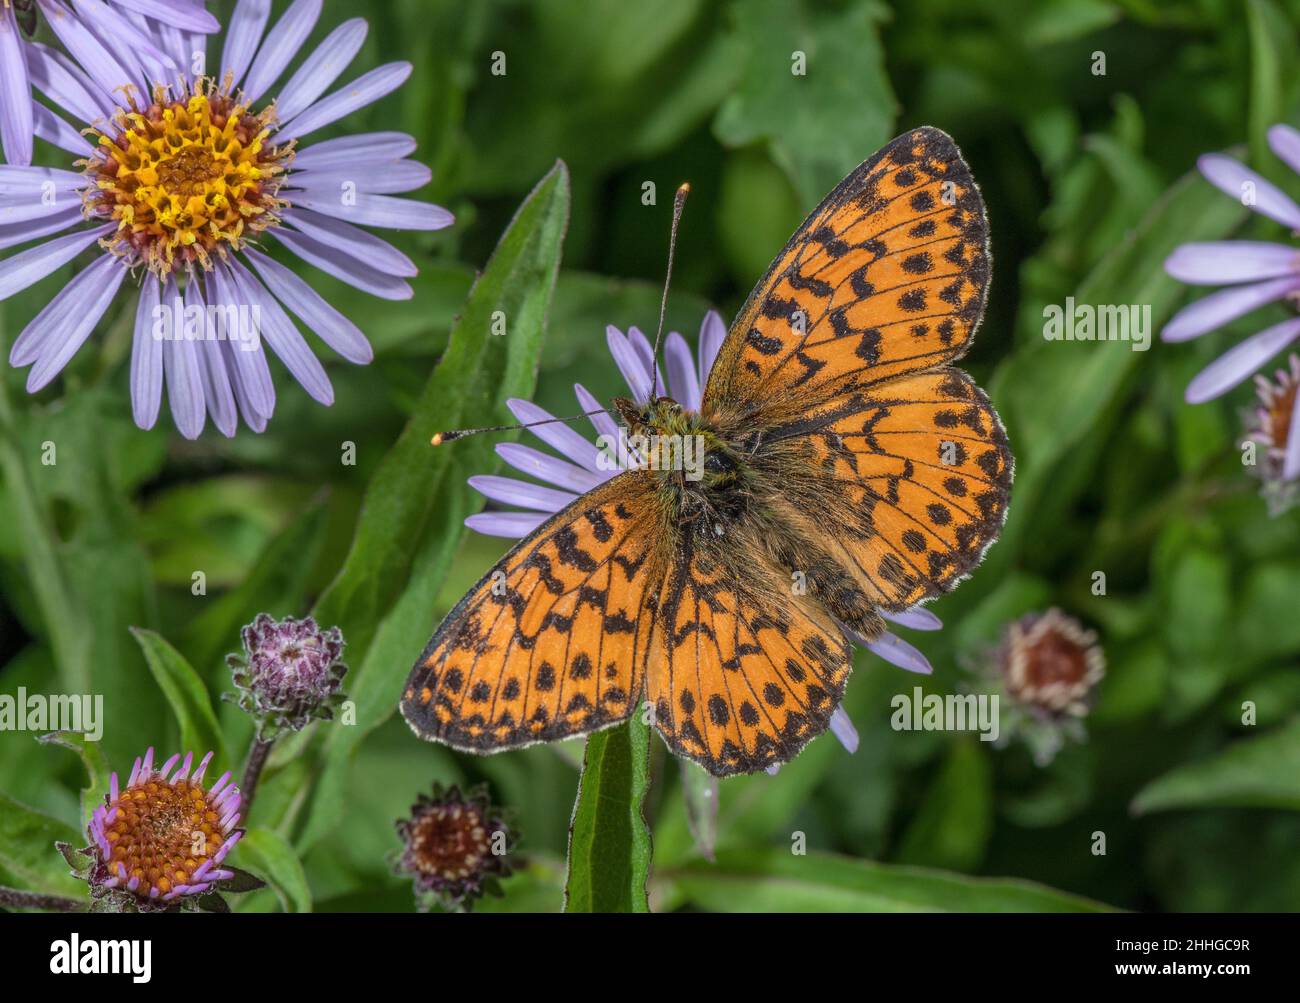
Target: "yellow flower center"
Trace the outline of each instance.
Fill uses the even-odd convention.
[[[89,216],[117,221],[117,229],[103,244],[133,266],[141,263],[160,276],[196,263],[207,270],[212,255],[236,251],[263,230],[278,224],[282,204],[277,197],[283,172],[293,155],[292,144],[278,148],[267,143],[274,112],[269,108],[255,117],[224,87],[217,91],[209,80],[199,80],[190,92],[172,100],[164,88],[156,88],[153,103],[141,110],[129,95],[129,107],[118,110],[112,128],[87,130],[98,139],[98,152],[83,164],[92,181],[84,200]]]
[[[196,869],[217,852],[223,842],[218,811],[211,805],[202,786],[185,779],[171,784],[156,778],[129,786],[109,808],[117,807],[118,813],[113,822],[105,827],[105,836],[111,848],[108,866],[116,874],[119,862],[126,868],[127,878],[140,878],[137,894],[147,895],[153,885],[164,895],[178,885],[188,884]]]

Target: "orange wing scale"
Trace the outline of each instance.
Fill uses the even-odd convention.
[[[641,610],[655,562],[654,536],[659,524],[651,477],[644,471],[623,473],[574,502],[512,550],[452,611],[430,641],[411,674],[401,705],[403,714],[417,733],[466,751],[488,752],[587,733],[625,720],[640,700],[649,631]]]
[[[788,404],[791,397],[816,399],[951,362],[966,351],[982,315],[989,281],[987,222],[978,188],[951,138],[937,129],[921,128],[899,137],[849,175],[804,222],[758,285],[735,321],[707,383],[704,401],[751,411],[774,399]]]
[[[715,553],[698,549],[689,537],[652,610],[655,621],[647,673],[647,695],[657,730],[674,753],[695,760],[716,776],[753,772],[791,759],[808,741],[825,730],[842,695],[851,667],[851,651],[834,622],[809,599],[792,595],[788,576],[782,571],[752,562],[743,576],[725,572]]]

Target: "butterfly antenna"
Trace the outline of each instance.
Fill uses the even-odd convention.
[[[652,360],[652,392],[649,399],[653,402],[658,396],[658,361],[665,320],[667,299],[672,273],[679,226],[686,199],[690,191],[690,183],[683,183],[675,193],[666,273],[660,307],[658,327],[654,344]]]
[[[542,425],[575,421],[581,418],[608,413],[604,408],[585,412],[565,418],[551,418],[533,422],[492,426],[435,433],[431,440],[432,445],[437,446],[482,433],[512,431],[531,428]]]

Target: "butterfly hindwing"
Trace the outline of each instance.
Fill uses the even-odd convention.
[[[870,603],[896,612],[950,590],[977,564],[1005,521],[1014,464],[1002,424],[985,395],[964,372],[947,366],[937,370],[900,377],[829,401],[792,426],[772,431],[772,438],[790,447],[781,463],[786,487],[781,513],[791,524],[817,542],[857,580]]]
[[[581,497],[518,544],[448,615],[411,671],[400,707],[416,733],[466,751],[489,752],[586,733],[624,720],[640,700],[649,634],[642,617],[644,595],[656,567],[655,533],[659,525],[651,477],[644,471],[624,472]]]
[[[983,202],[970,172],[952,139],[939,130],[925,126],[900,136],[850,174],[803,223],[754,290],[731,329],[706,385],[705,404],[762,409],[772,402],[788,411],[799,400],[815,400],[899,375],[945,364],[964,354],[982,315],[989,282],[988,232]]]
[[[851,668],[850,650],[832,620],[809,598],[795,594],[788,574],[768,564],[760,553],[737,554],[727,542],[702,535],[683,536],[676,557],[652,603],[653,628],[646,693],[657,729],[673,753],[695,760],[717,777],[750,772],[790,760],[811,739],[824,731],[840,699]]]

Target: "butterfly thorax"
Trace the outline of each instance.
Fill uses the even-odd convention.
[[[706,520],[711,531],[720,534],[745,512],[749,495],[748,471],[744,446],[699,413],[686,409],[669,397],[660,397],[641,405],[619,397],[613,404],[627,426],[629,445],[640,466],[656,478],[660,501],[670,521],[682,526]]]

